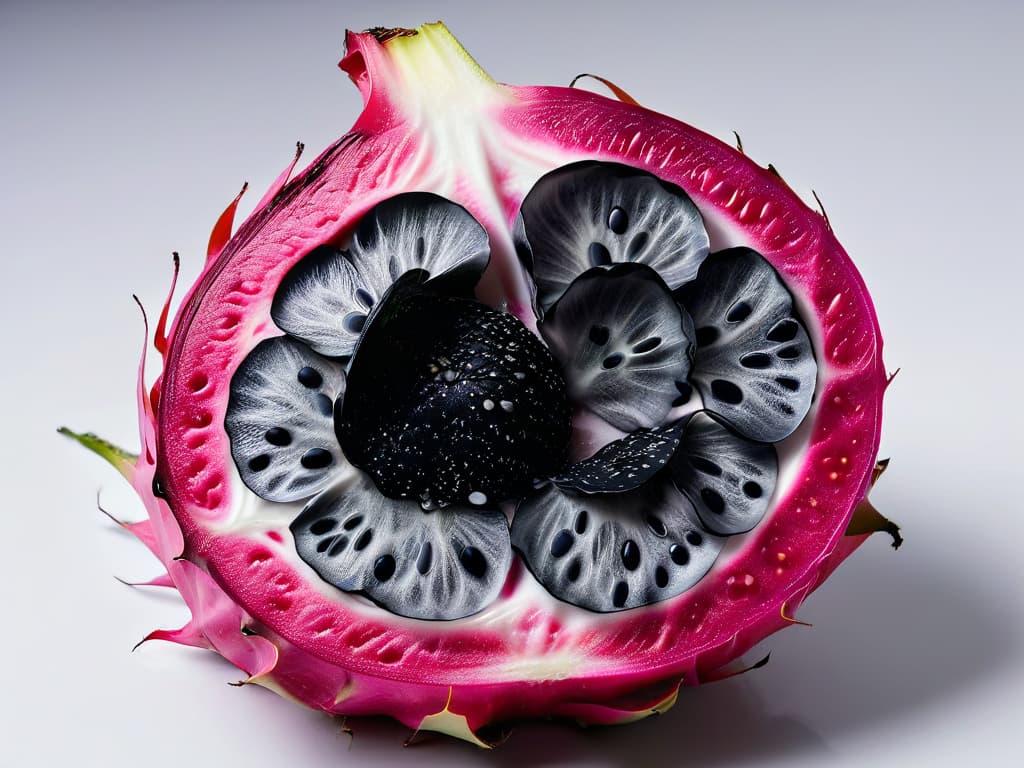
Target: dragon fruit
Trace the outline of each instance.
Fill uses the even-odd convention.
[[[217,651],[257,683],[329,714],[389,714],[414,729],[443,732],[486,746],[481,729],[496,722],[559,716],[587,723],[625,723],[669,708],[683,687],[723,678],[743,668],[740,656],[769,634],[790,624],[802,601],[875,529],[900,534],[865,498],[885,463],[876,463],[885,377],[879,329],[864,284],[822,216],[806,207],[774,171],[687,125],[644,109],[615,87],[616,101],[574,88],[505,86],[491,81],[440,23],[348,34],[341,67],[361,90],[366,107],[353,128],[292,179],[299,154],[232,237],[236,198],[215,225],[204,271],[169,323],[170,295],[153,334],[164,367],[152,387],[146,386],[145,355],[137,378],[142,450],[135,456],[88,434],[69,433],[113,463],[143,498],[149,519],[126,524],[167,569],[153,583],[176,588],[193,613],[187,626],[147,636]]]

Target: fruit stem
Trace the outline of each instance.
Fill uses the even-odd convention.
[[[459,109],[478,110],[490,103],[507,98],[500,87],[476,62],[442,22],[421,25],[414,30],[372,30],[361,33],[347,33],[347,54],[338,65],[350,76],[362,93],[367,111],[376,119],[382,119],[397,110],[414,119],[423,114],[445,114]]]

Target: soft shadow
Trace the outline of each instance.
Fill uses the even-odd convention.
[[[957,696],[995,676],[1021,641],[1009,632],[988,573],[977,567],[972,574],[951,566],[972,555],[954,537],[925,539],[908,532],[908,543],[894,554],[883,536],[874,537],[803,606],[798,617],[816,624],[811,628],[796,626],[772,637],[748,655],[751,660],[770,650],[773,658],[765,668],[699,689],[684,689],[670,712],[629,726],[583,729],[571,724],[541,722],[516,726],[506,741],[491,753],[466,744],[424,734],[406,751],[398,747],[411,733],[398,724],[379,718],[350,718],[347,723],[354,733],[348,750],[353,759],[389,754],[392,765],[414,765],[425,760],[522,768],[526,766],[580,765],[634,766],[640,764],[720,766],[778,761],[780,756],[829,758],[831,741],[858,734]],[[303,741],[315,751],[338,748],[340,722],[317,717]]]

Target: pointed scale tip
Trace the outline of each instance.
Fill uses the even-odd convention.
[[[77,442],[88,450],[101,457],[114,467],[120,474],[130,479],[131,474],[138,456],[90,432],[79,433],[62,426],[57,429],[58,433]]]

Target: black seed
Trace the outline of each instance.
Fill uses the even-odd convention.
[[[766,337],[769,341],[778,342],[785,342],[790,341],[795,338],[799,329],[798,323],[794,320],[790,319],[786,319],[779,323],[770,330]]]
[[[640,560],[640,550],[637,544],[631,540],[627,540],[623,545],[621,552],[621,558],[624,566],[629,570],[634,570],[639,566]]]
[[[566,577],[570,582],[574,582],[579,578],[581,570],[581,563],[579,559],[575,557],[571,562],[566,572]]]
[[[703,488],[700,493],[702,501],[713,514],[720,515],[724,513],[725,509],[725,502],[721,495],[717,492],[710,488]]]
[[[345,330],[349,331],[350,333],[357,334],[361,333],[365,324],[367,318],[365,314],[361,313],[349,313],[343,320],[342,324]]]
[[[330,465],[333,460],[331,453],[326,450],[318,448],[313,448],[305,452],[300,460],[301,465],[307,469],[321,469]]]
[[[467,546],[462,549],[459,555],[460,564],[473,576],[477,578],[481,578],[486,574],[487,568],[487,563],[482,553],[476,548],[472,546]]]
[[[344,529],[350,531],[359,526],[363,521],[363,516],[358,514],[349,518],[345,521],[343,525]]]
[[[589,246],[588,253],[589,260],[592,266],[605,266],[611,263],[611,257],[607,248],[602,243],[594,242]]]
[[[650,337],[633,346],[632,351],[637,354],[642,354],[653,350],[659,346],[662,341],[660,337]]]
[[[705,326],[695,330],[695,339],[697,346],[702,347],[708,346],[712,344],[718,339],[719,335],[718,329],[712,326]]]
[[[620,235],[624,233],[628,227],[629,220],[626,212],[623,208],[616,206],[610,212],[608,220],[608,227],[615,233]]]
[[[564,556],[571,548],[575,540],[571,532],[566,529],[561,529],[555,536],[552,541],[550,549],[551,555],[556,558]]]
[[[254,472],[261,472],[269,466],[270,462],[270,457],[265,454],[259,454],[248,461],[248,468]]]
[[[588,514],[586,510],[579,510],[575,519],[574,528],[577,534],[582,535],[586,531],[588,523]]]
[[[624,357],[621,353],[615,353],[605,358],[602,362],[602,367],[606,369],[611,369],[616,367],[623,361]]]
[[[766,353],[757,352],[744,355],[740,359],[740,364],[746,368],[757,369],[761,369],[769,367],[771,363],[770,357]]]
[[[314,404],[321,413],[323,415],[327,417],[333,417],[334,405],[330,397],[322,393],[314,394]]]
[[[613,605],[616,607],[623,607],[628,597],[629,592],[628,583],[621,581],[616,584],[613,593]]]
[[[333,518],[321,518],[313,523],[308,530],[314,535],[319,536],[323,535],[333,530],[337,525],[337,520]]]
[[[358,288],[355,293],[358,301],[367,309],[372,308],[375,302],[373,296],[366,290],[362,288]]]
[[[367,527],[357,539],[354,544],[354,549],[359,552],[367,547],[373,538],[373,529]]]
[[[330,547],[335,543],[338,537],[336,536],[332,536],[321,539],[316,546],[316,551],[322,554]]]
[[[703,543],[703,539],[701,535],[695,531],[689,531],[685,537],[687,542],[693,546],[699,546]]]
[[[729,381],[722,379],[716,379],[711,382],[711,394],[718,400],[724,403],[732,405],[737,405],[743,401],[743,393],[737,385]]]
[[[323,381],[322,375],[315,369],[306,365],[298,371],[297,380],[304,386],[308,388],[314,389],[318,388],[322,385]]]
[[[729,311],[726,318],[727,321],[733,323],[737,323],[746,319],[752,313],[752,307],[745,301],[742,300],[735,303]]]
[[[676,381],[675,385],[680,394],[672,401],[672,407],[678,407],[684,405],[691,399],[693,390],[692,386],[688,382]]]
[[[780,359],[797,359],[800,355],[800,348],[796,346],[789,346],[783,348],[776,353]]]
[[[421,236],[417,238],[415,249],[415,261],[422,263],[425,253],[425,238]]]
[[[800,383],[798,380],[788,377],[777,377],[775,381],[788,390],[794,392],[798,391],[800,387]]]
[[[664,567],[658,566],[655,571],[655,583],[660,588],[664,588],[667,586],[669,578],[668,574]]]
[[[265,440],[271,444],[280,447],[289,445],[292,441],[292,437],[289,431],[281,427],[273,427],[265,433]]]
[[[342,535],[334,538],[334,543],[330,548],[327,554],[332,557],[336,556],[342,552],[347,547],[349,540],[347,536]]]
[[[627,253],[626,255],[629,260],[635,259],[644,249],[649,239],[649,236],[647,232],[638,232],[632,239],[628,247]]]
[[[646,522],[648,526],[655,535],[659,537],[663,537],[667,534],[667,530],[663,522],[657,517],[653,515],[648,515],[646,518]]]
[[[416,566],[417,570],[421,575],[425,575],[430,570],[432,563],[432,544],[428,541],[424,541],[421,545],[418,556]]]
[[[762,487],[757,483],[753,481],[747,481],[742,487],[744,494],[751,498],[760,498],[763,493]]]
[[[590,341],[596,345],[602,346],[608,342],[610,333],[608,328],[603,326],[596,325],[591,327],[589,334]]]
[[[702,473],[714,476],[721,476],[722,472],[722,468],[713,462],[705,458],[697,456],[691,456],[688,460],[693,468]]]
[[[393,556],[389,555],[384,555],[376,559],[373,570],[373,574],[376,579],[381,582],[387,582],[393,575],[396,568],[396,562]]]
[[[776,406],[778,410],[790,416],[794,415],[795,411],[793,407],[789,404],[784,402],[777,402]]]
[[[690,559],[690,555],[688,549],[681,544],[672,544],[669,550],[670,557],[676,565],[682,566],[687,564]]]
[[[152,494],[158,498],[166,498],[166,490],[164,487],[162,479],[155,474],[152,481]]]

